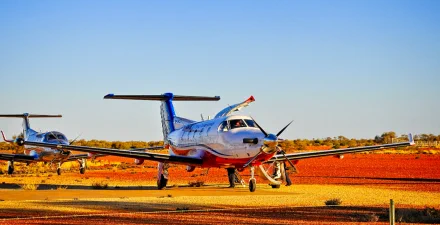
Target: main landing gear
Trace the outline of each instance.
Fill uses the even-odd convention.
[[[249,188],[250,192],[255,192],[256,188],[256,179],[254,178],[254,174],[255,170],[254,166],[252,166],[250,167],[251,173],[251,177],[249,181]]]
[[[158,168],[157,185],[158,189],[161,190],[165,188],[167,184],[168,180],[168,172],[169,164],[167,163],[160,163],[162,162],[158,163]]]
[[[14,164],[13,166],[14,162],[12,161],[8,161],[8,175],[9,175],[13,174],[14,170]]]
[[[86,159],[78,159],[78,161],[80,165],[80,174],[84,174],[86,170],[87,165],[86,164]]]
[[[58,164],[57,170],[57,174],[60,175],[61,175],[62,171],[61,172],[61,167],[62,163],[60,161]]]

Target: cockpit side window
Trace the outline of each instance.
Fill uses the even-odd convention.
[[[245,121],[249,128],[250,127],[258,127],[256,126],[254,121],[250,119],[245,119]]]
[[[239,119],[235,119],[237,120],[232,120],[228,121],[230,122],[231,129],[239,128],[242,127],[246,127],[246,125],[243,120]]]
[[[64,135],[58,134],[57,136],[59,140],[67,140],[67,139]]]
[[[229,130],[227,121],[223,121],[219,126],[218,131],[224,132]]]
[[[52,134],[48,134],[47,136],[46,134],[46,138],[49,142],[49,140],[55,140],[58,138],[56,136]]]

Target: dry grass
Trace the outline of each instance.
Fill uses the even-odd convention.
[[[20,187],[24,190],[38,190],[36,189],[40,186],[37,184],[33,184],[29,183],[27,184],[20,184]]]
[[[189,181],[188,184],[190,187],[200,187],[204,185],[204,181],[200,180],[196,180],[198,181]]]
[[[96,181],[98,182],[93,182],[92,184],[92,188],[95,189],[107,189],[108,187],[108,183],[104,181]]]

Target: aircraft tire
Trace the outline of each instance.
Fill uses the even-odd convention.
[[[10,166],[8,166],[8,175],[9,175],[13,174],[14,170],[14,167]]]
[[[163,174],[161,174],[161,178],[157,180],[157,186],[159,190],[161,190],[165,188],[167,184],[168,179],[165,178]]]
[[[249,188],[250,192],[255,192],[256,188],[256,180],[253,178],[251,178],[249,182]]]
[[[85,174],[86,170],[87,169],[83,167],[81,168],[80,169],[80,174]]]
[[[271,184],[272,188],[276,189],[280,188],[280,185],[272,185]]]
[[[61,168],[57,168],[57,174],[60,175],[61,175]]]

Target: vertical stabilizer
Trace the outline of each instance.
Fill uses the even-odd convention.
[[[34,114],[25,113],[21,114],[0,114],[0,117],[17,118],[23,118],[23,136],[26,141],[30,135],[37,132],[30,127],[29,117],[30,118],[45,118],[62,117],[62,115],[48,115]]]

